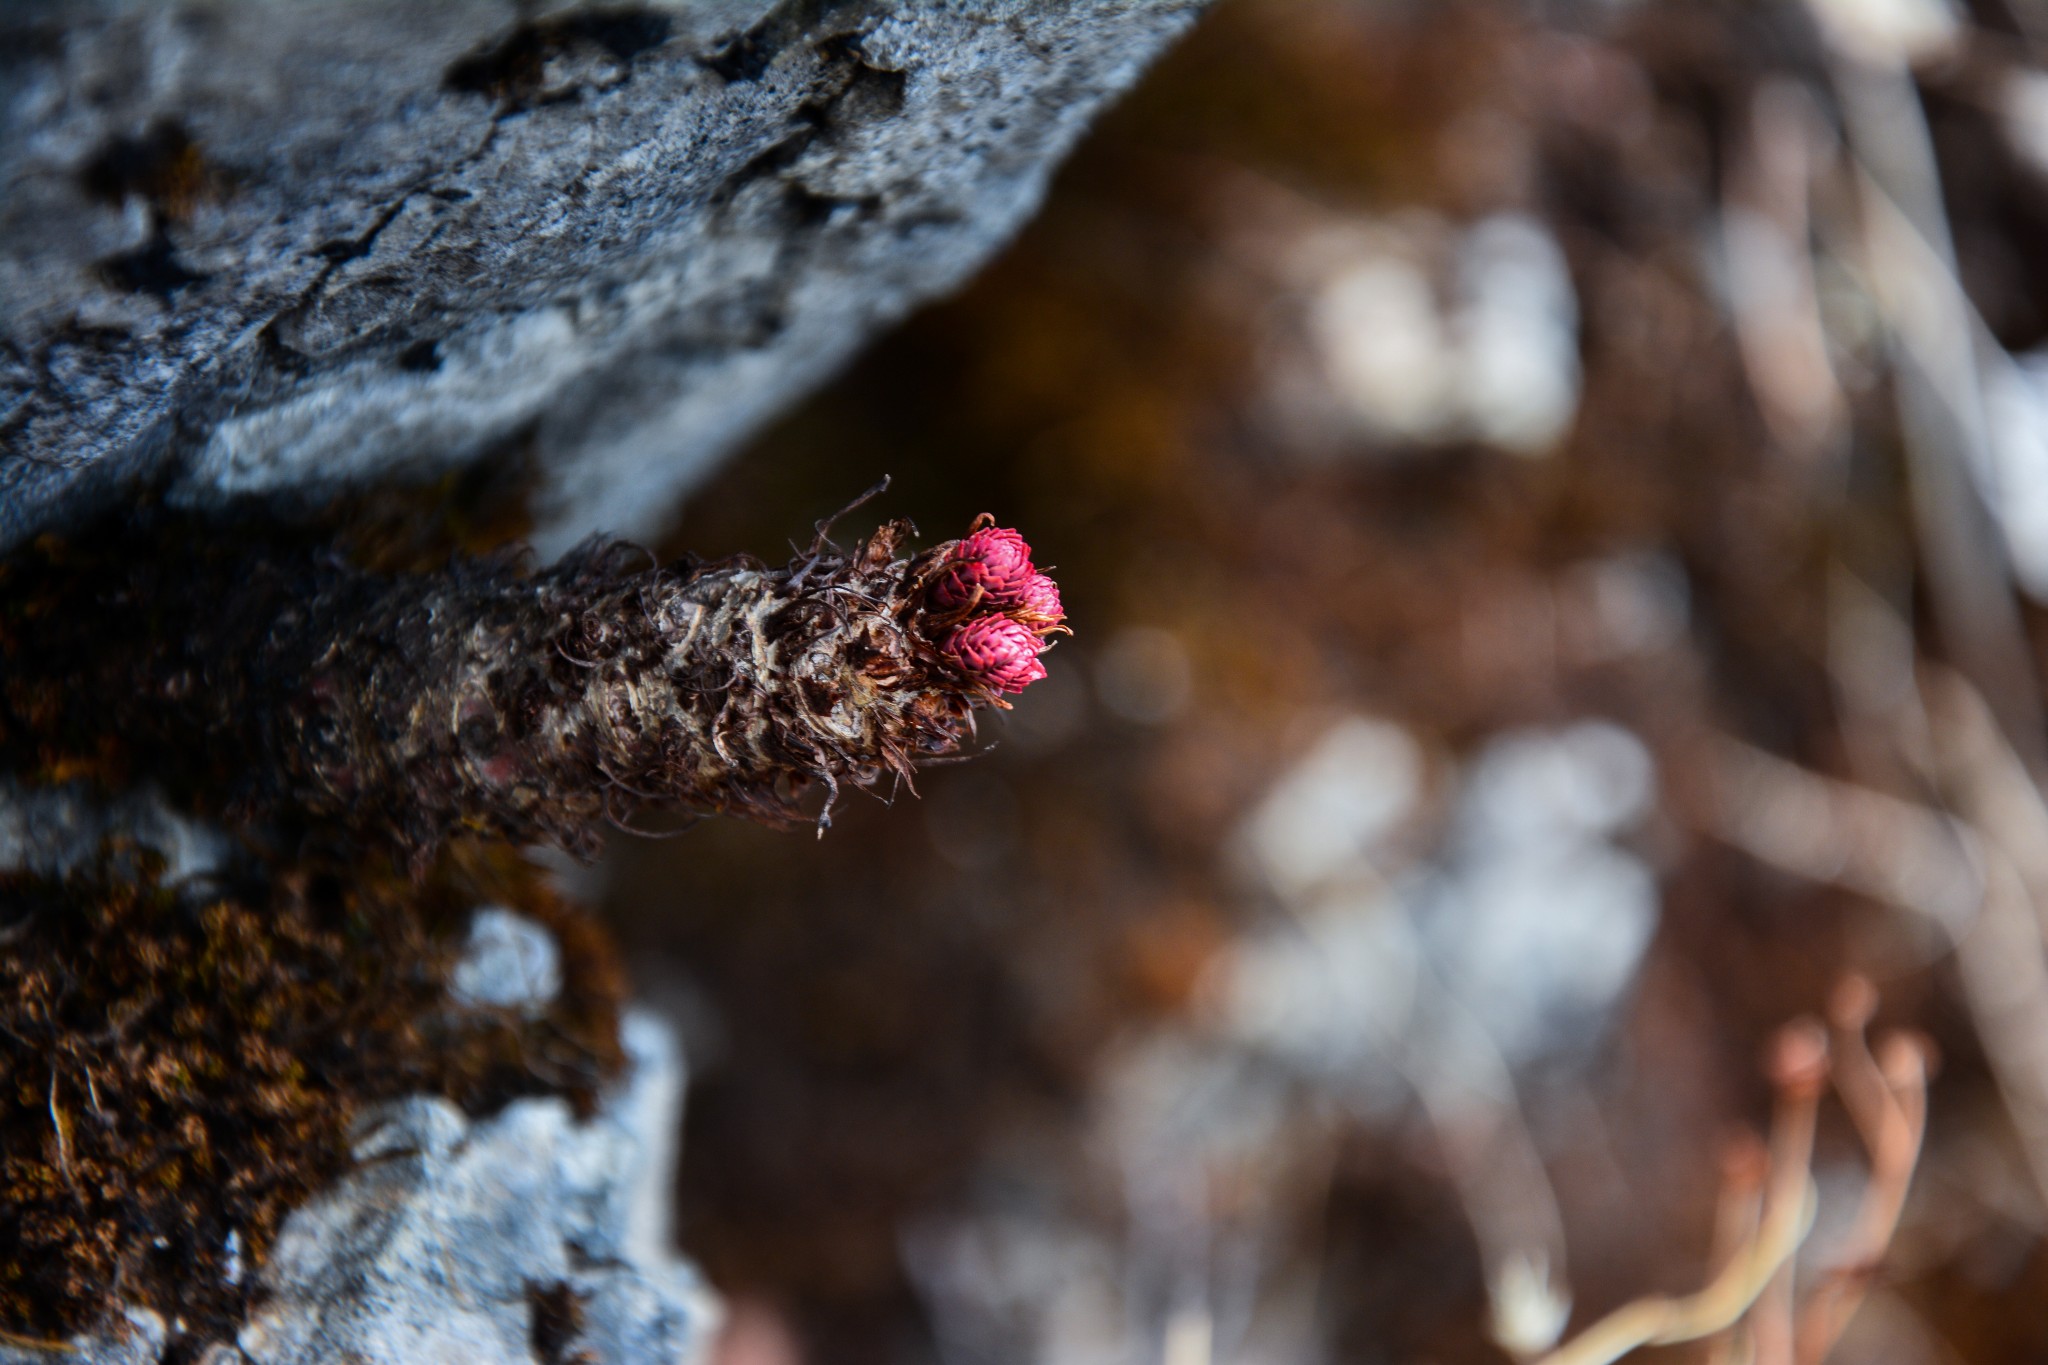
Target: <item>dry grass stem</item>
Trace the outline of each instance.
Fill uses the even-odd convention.
[[[1756,1233],[1700,1292],[1686,1297],[1646,1296],[1621,1307],[1542,1360],[1540,1365],[1606,1365],[1642,1347],[1697,1341],[1726,1332],[1746,1315],[1798,1249],[1812,1225],[1817,1202],[1810,1165],[1818,1101],[1827,1073],[1826,1036],[1816,1024],[1800,1023],[1781,1031],[1771,1069],[1779,1098],[1770,1147],[1770,1170],[1762,1216]]]
[[[1717,1274],[1725,1272],[1756,1237],[1761,1215],[1763,1189],[1769,1174],[1769,1149],[1755,1134],[1744,1129],[1729,1140],[1721,1158],[1722,1169],[1711,1260]],[[1738,1327],[1711,1340],[1705,1365],[1751,1365],[1756,1355],[1750,1335]]]
[[[1886,1035],[1873,1055],[1865,1032],[1878,1004],[1874,987],[1854,976],[1839,985],[1830,1008],[1830,1028],[1802,1019],[1780,1030],[1769,1069],[1778,1102],[1768,1151],[1753,1139],[1733,1141],[1725,1157],[1715,1239],[1716,1275],[1700,1293],[1686,1297],[1647,1296],[1620,1308],[1541,1361],[1539,1365],[1606,1365],[1642,1347],[1707,1340],[1710,1365],[1821,1365],[1860,1306],[1896,1230],[1924,1139],[1931,1046],[1914,1034]],[[1858,1214],[1837,1264],[1801,1303],[1794,1278],[1794,1255],[1812,1224],[1816,1201],[1811,1165],[1819,1099],[1831,1081],[1868,1152],[1871,1173]]]
[[[1816,1365],[1825,1360],[1865,1297],[1870,1282],[1895,1233],[1924,1139],[1931,1046],[1918,1036],[1902,1033],[1887,1034],[1874,1057],[1865,1032],[1877,1005],[1875,989],[1861,977],[1849,977],[1839,987],[1830,1009],[1836,1061],[1832,1073],[1836,1088],[1866,1148],[1871,1169],[1862,1204],[1838,1264],[1810,1297],[1799,1318],[1797,1365]]]

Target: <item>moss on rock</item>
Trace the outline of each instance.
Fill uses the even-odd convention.
[[[529,1093],[563,1094],[584,1115],[622,1062],[617,1027],[623,980],[604,931],[551,894],[513,854],[456,848],[425,881],[302,867],[232,886],[166,885],[157,854],[110,844],[92,868],[60,881],[24,876],[0,879],[7,953],[0,957],[0,1331],[40,1340],[66,1336],[98,1324],[118,1301],[149,1305],[196,1340],[230,1335],[243,1315],[261,1256],[288,1212],[347,1165],[349,1124],[366,1105],[412,1093],[439,1093],[479,1115]],[[445,990],[473,906],[502,903],[549,927],[562,947],[563,991],[540,1012],[460,1007]]]

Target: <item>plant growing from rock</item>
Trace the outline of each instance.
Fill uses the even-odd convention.
[[[392,846],[421,868],[450,836],[471,834],[595,855],[603,831],[652,810],[731,813],[781,826],[803,818],[812,791],[827,793],[814,817],[822,830],[841,791],[912,779],[920,763],[955,755],[974,732],[974,714],[1045,675],[1040,655],[1064,621],[1056,586],[1034,568],[1022,537],[983,518],[966,538],[908,553],[912,527],[894,520],[845,553],[820,534],[806,553],[777,568],[748,557],[663,564],[628,544],[594,541],[555,565],[535,569],[516,553],[461,559],[436,573],[376,575],[321,549],[272,540],[242,552],[199,550],[167,572],[160,558],[43,546],[7,566],[0,636],[0,758],[29,779],[155,780],[182,802],[241,823],[273,820]]]
[[[1065,623],[1057,590],[1019,535],[981,518],[966,537],[912,553],[908,522],[890,522],[847,552],[825,536],[780,568],[747,557],[659,564],[634,547],[599,541],[544,569],[513,553],[457,559],[438,572],[377,573],[306,542],[159,520],[69,545],[48,540],[0,565],[0,760],[18,783],[154,784],[179,804],[262,834],[249,856],[186,885],[171,882],[156,855],[117,838],[66,877],[0,873],[0,1334],[43,1342],[96,1327],[123,1301],[153,1307],[198,1345],[232,1334],[257,1284],[252,1272],[289,1211],[346,1166],[349,1124],[371,1103],[423,1089],[485,1113],[524,1093],[562,1094],[583,1113],[621,1064],[616,1025],[624,988],[605,933],[550,894],[505,844],[547,842],[590,857],[606,828],[661,809],[826,826],[839,793],[913,778],[920,764],[954,756],[973,735],[975,715],[1046,675],[1041,655]],[[517,905],[564,947],[564,990],[539,1014],[467,1009],[450,993],[454,934],[479,902]]]

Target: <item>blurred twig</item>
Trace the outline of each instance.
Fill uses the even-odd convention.
[[[1927,1044],[1913,1035],[1890,1034],[1873,1057],[1864,1033],[1877,1001],[1874,989],[1857,977],[1839,987],[1830,1010],[1833,1039],[1815,1021],[1797,1021],[1780,1032],[1770,1070],[1779,1103],[1767,1158],[1750,1144],[1735,1143],[1725,1161],[1716,1242],[1725,1258],[1717,1275],[1702,1292],[1685,1298],[1645,1297],[1621,1308],[1539,1363],[1543,1365],[1606,1365],[1641,1347],[1713,1339],[1709,1359],[1717,1365],[1743,1362],[1821,1365],[1862,1302],[1871,1276],[1890,1245],[1918,1159],[1926,1119]],[[1859,1213],[1838,1263],[1801,1305],[1793,1281],[1793,1256],[1812,1224],[1815,1199],[1810,1171],[1818,1099],[1831,1078],[1868,1151],[1871,1172]],[[1765,1188],[1762,1215],[1757,1218],[1755,1191]]]
[[[1722,1172],[1714,1238],[1713,1265],[1724,1271],[1755,1237],[1761,1210],[1761,1195],[1769,1173],[1769,1149],[1755,1135],[1745,1129],[1729,1142],[1722,1156]],[[1739,1328],[1716,1337],[1709,1349],[1706,1365],[1753,1365],[1756,1354],[1751,1338]]]
[[[1810,1165],[1818,1101],[1827,1076],[1827,1040],[1817,1023],[1791,1025],[1780,1033],[1771,1069],[1778,1100],[1770,1149],[1770,1173],[1762,1217],[1756,1233],[1704,1289],[1687,1297],[1647,1296],[1623,1306],[1544,1359],[1540,1365],[1606,1365],[1643,1346],[1695,1341],[1721,1334],[1738,1323],[1797,1250],[1811,1226],[1816,1203]]]
[[[1816,164],[1822,157],[1822,121],[1809,90],[1791,80],[1766,81],[1751,101],[1744,136],[1737,142],[1723,186],[1721,233],[1728,274],[1730,309],[1746,373],[1773,439],[1805,464],[1839,454],[1847,406],[1830,359],[1807,242],[1810,236],[1809,201]]]
[[[1957,945],[1958,959],[1974,1020],[2041,1197],[2048,1203],[2048,952],[2044,952],[2040,906],[2048,887],[2048,809],[2021,759],[2005,741],[1985,702],[1962,678],[1936,674],[1929,698],[1938,770],[1949,799],[1977,832],[1983,881],[1982,908]]]
[[[1909,48],[1845,41],[1842,17],[1857,12],[1854,5],[1817,4],[1833,43],[1832,78],[1853,166],[1860,222],[1860,254],[1885,326],[1909,468],[1912,511],[1938,628],[1957,665],[1984,693],[2012,744],[2031,767],[2040,768],[2048,751],[2035,678],[1996,527],[1969,474],[1991,465],[1975,311],[1961,286],[1932,137],[1911,72]]]
[[[1973,833],[1936,810],[1855,784],[1827,778],[1740,742],[1717,740],[1710,759],[1712,833],[1766,864],[1807,879],[1837,885],[1925,917],[1960,940],[1973,917],[1982,891]]]
[[[1852,976],[1839,985],[1829,1010],[1834,1039],[1833,1080],[1865,1146],[1872,1167],[1861,1208],[1839,1264],[1809,1298],[1799,1317],[1796,1358],[1800,1365],[1817,1365],[1826,1358],[1866,1295],[1869,1280],[1891,1242],[1920,1153],[1926,1122],[1930,1046],[1913,1034],[1888,1034],[1874,1057],[1865,1032],[1877,1005],[1876,993],[1867,980]]]
[[[1977,690],[1956,674],[1929,671],[1923,684],[1933,772],[1926,774],[1954,815],[1811,773],[1741,745],[1723,744],[1717,768],[1716,833],[1761,860],[1804,877],[1844,886],[1930,918],[1948,930],[1954,944],[1968,1006],[2022,1146],[2038,1193],[2048,1203],[2048,950],[2043,950],[2042,917],[2048,902],[2048,803]]]
[[[1447,989],[1432,993],[1432,1025],[1409,1039],[1402,1067],[1431,1125],[1483,1255],[1493,1312],[1492,1335],[1506,1349],[1524,1358],[1547,1349],[1556,1341],[1569,1315],[1564,1229],[1555,1194],[1522,1111],[1512,1071],[1483,1026]]]

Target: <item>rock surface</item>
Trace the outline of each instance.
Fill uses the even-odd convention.
[[[597,1116],[579,1124],[559,1098],[519,1100],[491,1118],[473,1122],[439,1098],[417,1097],[370,1112],[357,1128],[355,1170],[289,1218],[259,1275],[266,1293],[233,1346],[217,1345],[203,1358],[211,1365],[309,1365],[344,1360],[373,1365],[545,1365],[578,1359],[604,1363],[687,1362],[701,1356],[718,1321],[717,1305],[690,1268],[670,1252],[668,1215],[683,1077],[679,1054],[668,1030],[646,1013],[632,1013],[622,1029],[630,1076]],[[0,1346],[0,1365],[147,1365],[158,1360],[167,1332],[156,1315],[137,1309],[124,1330],[76,1343],[64,1354]]]
[[[144,788],[110,799],[83,782],[44,787],[25,786],[9,775],[0,774],[0,871],[20,871],[48,878],[63,878],[93,860],[108,837],[125,837],[164,856],[164,880],[172,884],[213,873],[224,861],[230,843],[217,829],[178,814],[152,789]]]
[[[452,970],[449,986],[451,996],[460,1004],[490,1008],[509,1008],[540,1013],[558,995],[561,985],[560,949],[545,927],[500,906],[483,906],[474,911],[464,951]]]
[[[962,280],[1017,228],[1089,118],[1189,22],[1202,0],[727,0],[597,7],[490,0],[317,0],[282,7],[265,0],[47,0],[10,6],[0,25],[0,548],[150,485],[195,505],[245,494],[315,496],[345,485],[432,479],[486,457],[528,469],[544,554],[598,529],[646,533],[718,455],[827,374],[878,328]]]

